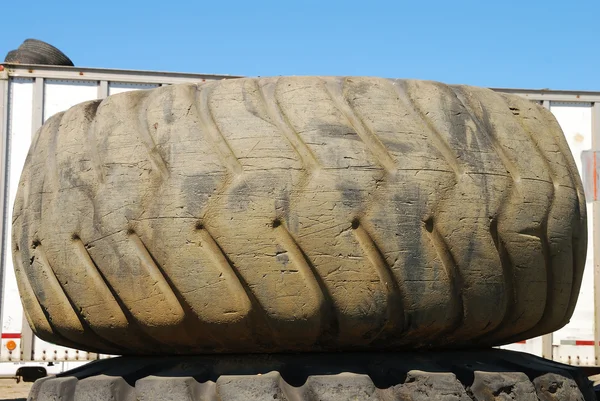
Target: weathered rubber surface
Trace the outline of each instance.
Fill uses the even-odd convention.
[[[104,353],[127,354],[294,351],[467,347],[497,345],[536,336],[558,329],[568,322],[577,300],[586,251],[585,200],[573,158],[557,122],[548,111],[524,99],[479,88],[446,85],[431,82],[358,78],[299,77],[227,80],[200,85],[178,85],[111,96],[102,101],[86,102],[49,119],[35,138],[23,172],[13,215],[13,246],[14,264],[27,316],[37,336],[48,341]]]
[[[157,401],[214,400],[230,401],[273,400],[293,401],[302,400],[341,401],[379,400],[426,401],[430,400],[457,401],[511,400],[542,401],[567,400],[572,401],[595,400],[591,382],[575,367],[559,364],[526,354],[497,350],[466,352],[393,353],[268,355],[245,355],[150,358],[125,357],[95,362],[56,377],[37,380],[30,393],[29,401],[56,400],[117,400]]]
[[[9,63],[20,64],[36,64],[40,65],[47,64],[44,58],[37,54],[31,51],[19,49],[8,52],[3,62]]]
[[[27,50],[35,53],[41,56],[45,59],[48,64],[56,65],[69,66],[74,66],[73,62],[59,49],[45,42],[35,39],[26,39],[19,47],[20,50]]]
[[[27,39],[15,50],[9,51],[6,56],[4,61],[8,63],[27,64],[52,65],[73,66],[73,63],[65,54],[55,47],[42,41],[35,39]]]

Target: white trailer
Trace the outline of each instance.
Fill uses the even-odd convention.
[[[2,215],[0,222],[0,338],[0,375],[14,376],[18,368],[24,366],[42,366],[50,373],[56,373],[104,356],[47,343],[34,336],[24,318],[13,269],[10,251],[11,226],[10,217],[21,171],[33,135],[47,118],[78,103],[130,90],[147,89],[169,84],[235,78],[230,76],[96,69],[89,68],[0,64],[0,208]],[[600,196],[600,175],[588,170],[595,166],[595,154],[589,150],[600,148],[600,92],[553,91],[541,90],[494,89],[503,92],[517,94],[539,103],[554,113],[564,132],[580,172],[585,172],[588,201],[588,217],[589,245],[583,282],[578,303],[570,323],[555,333],[503,347],[531,353],[568,364],[592,367],[599,365],[600,349],[600,312],[600,282],[600,254],[593,251],[600,248],[600,239],[593,236],[598,231],[595,226],[600,224],[600,209],[594,201]],[[581,156],[585,154],[588,163],[584,164]],[[596,164],[600,167],[600,155]]]

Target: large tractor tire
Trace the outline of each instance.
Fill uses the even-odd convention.
[[[199,85],[177,85],[116,95],[76,106],[49,119],[36,136],[23,171],[13,215],[13,261],[26,313],[34,332],[44,340],[92,351],[121,354],[156,354],[483,347],[508,343],[554,331],[568,322],[579,294],[586,249],[585,201],[575,164],[559,125],[547,110],[526,100],[485,89],[428,82],[363,78],[283,78],[226,80]]]
[[[162,401],[166,400],[189,401],[254,401],[263,400],[286,401],[427,401],[431,400],[454,401],[488,401],[505,400],[528,401],[595,401],[595,396],[591,383],[579,368],[560,364],[530,355],[498,350],[467,352],[375,353],[331,353],[327,354],[157,357],[152,358],[124,357],[98,361],[59,375],[38,380],[30,390],[29,401],[55,400],[76,401]]]

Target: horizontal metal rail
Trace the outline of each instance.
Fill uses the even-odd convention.
[[[243,78],[241,76],[218,74],[185,73],[175,72],[153,71],[122,70],[116,69],[77,67],[16,64],[0,64],[0,69],[4,69],[3,73],[9,77],[30,78],[63,79],[70,80],[95,80],[101,82],[142,83],[165,84],[186,83],[207,80],[215,80],[237,78]],[[600,102],[600,92],[590,91],[535,89],[489,88],[495,91],[519,95],[534,101],[594,102]]]
[[[94,68],[55,66],[15,64],[0,64],[6,74],[11,77],[28,78],[37,78],[71,80],[90,80],[131,83],[153,83],[157,84],[166,83],[187,83],[196,81],[211,80],[216,80],[241,77],[228,75],[179,73],[150,71],[117,70]]]
[[[522,96],[531,100],[540,101],[567,102],[584,102],[589,103],[600,102],[600,92],[584,91],[570,91],[550,90],[520,89],[498,88],[489,88],[497,92],[513,94]]]

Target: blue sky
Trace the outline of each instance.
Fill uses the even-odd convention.
[[[79,66],[260,76],[283,75],[357,75],[428,79],[446,82],[496,87],[600,90],[600,0],[544,1],[533,0],[471,1],[452,0],[376,1],[180,1],[43,1],[33,0],[24,5],[16,1],[4,2],[0,19],[0,58],[30,36],[58,46]]]

